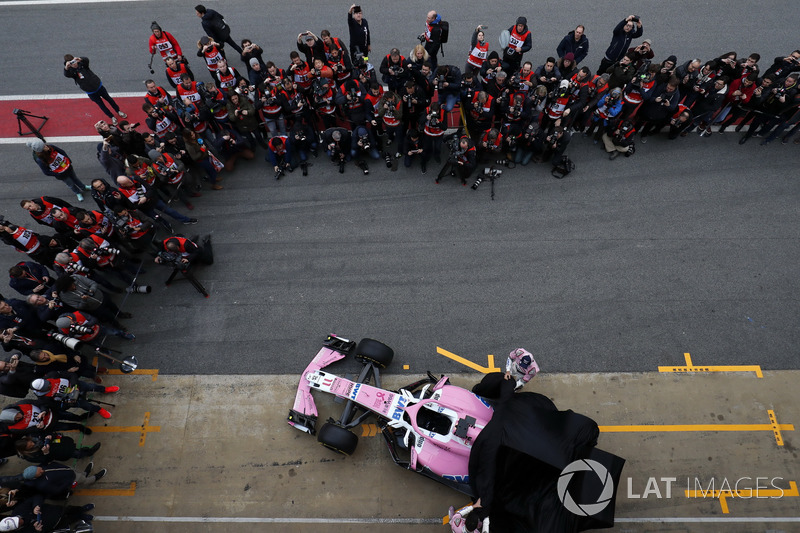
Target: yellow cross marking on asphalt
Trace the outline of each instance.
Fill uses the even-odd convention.
[[[662,373],[686,373],[709,372],[755,372],[758,378],[763,378],[763,374],[760,365],[735,365],[697,366],[693,365],[690,354],[684,352],[686,366],[659,366],[658,371]]]
[[[611,433],[657,432],[734,432],[757,431],[767,431],[774,434],[778,446],[783,446],[783,442],[781,431],[794,431],[794,424],[778,424],[773,410],[767,410],[770,424],[696,424],[652,425],[613,425],[599,426],[600,432]]]
[[[722,511],[725,515],[729,513],[729,509],[727,503],[726,498],[742,498],[749,499],[754,497],[753,492],[757,498],[771,498],[794,497],[800,496],[796,482],[790,481],[790,489],[753,489],[751,488],[739,490],[728,489],[724,490],[686,490],[685,494],[687,498],[705,498],[710,497],[719,499]]]
[[[150,432],[160,432],[160,426],[152,426],[148,425],[150,418],[150,412],[146,412],[144,418],[143,424],[140,426],[94,426],[90,427],[93,433],[98,432],[140,432],[139,446],[144,446],[147,434]]]

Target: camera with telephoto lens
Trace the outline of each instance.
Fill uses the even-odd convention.
[[[521,77],[519,73],[517,73],[512,76],[511,77],[508,82],[508,86],[515,90],[515,91],[520,89],[521,85]]]
[[[358,142],[359,146],[365,151],[369,151],[371,147],[371,144],[370,144],[368,135],[364,135],[360,137],[359,136]]]
[[[404,73],[404,68],[401,66],[393,66],[389,67],[390,74],[396,76],[400,75]]]
[[[128,293],[135,294],[133,293],[140,294],[150,294],[152,289],[150,285],[140,285],[133,283],[128,287],[124,290]]]
[[[484,169],[483,176],[479,176],[474,183],[471,188],[475,190],[480,186],[483,181],[485,175],[490,181],[494,181],[498,177],[502,175],[502,170],[496,169],[492,166]]]
[[[353,61],[353,66],[358,68],[362,68],[366,65],[367,57],[361,52],[356,52],[358,53],[354,54]]]
[[[72,324],[69,328],[70,334],[75,335],[86,335],[92,333],[92,329],[93,328],[77,324]]]
[[[631,83],[636,86],[641,86],[641,84],[648,80],[649,76],[647,73],[639,73],[641,74],[636,74],[632,80]]]
[[[96,255],[103,256],[117,255],[121,253],[119,249],[108,247],[101,247],[97,246],[92,249],[91,253]]]
[[[48,336],[54,340],[73,350],[78,349],[82,344],[80,340],[73,338],[61,333],[49,333]]]
[[[78,273],[86,273],[90,272],[90,269],[86,267],[75,262],[72,262],[63,267],[65,272],[69,274]]]

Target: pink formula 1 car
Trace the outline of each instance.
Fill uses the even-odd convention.
[[[380,370],[390,363],[394,354],[391,348],[373,339],[364,339],[357,343],[331,334],[301,376],[293,407],[288,417],[288,423],[298,429],[316,435],[321,444],[339,453],[350,455],[356,450],[358,436],[350,430],[374,416],[396,464],[429,477],[466,494],[473,495],[469,485],[468,462],[474,440],[492,417],[493,409],[486,401],[468,390],[449,384],[447,376],[437,379],[429,373],[428,377],[395,391],[385,390],[380,386]],[[316,432],[318,414],[311,390],[330,393],[346,401],[341,417],[337,420],[330,419]],[[364,365],[358,379],[354,381],[321,370],[344,358],[352,352]]]

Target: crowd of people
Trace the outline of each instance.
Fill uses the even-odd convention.
[[[40,138],[27,143],[41,172],[65,183],[81,204],[88,193],[96,206],[79,206],[52,195],[21,199],[20,206],[33,220],[21,225],[0,217],[0,239],[26,256],[9,267],[9,285],[20,297],[0,297],[0,342],[9,355],[0,364],[0,394],[15,400],[0,411],[0,450],[4,459],[15,455],[35,465],[0,480],[0,505],[7,505],[0,531],[18,529],[49,530],[61,519],[91,521],[91,505],[58,507],[44,501],[65,499],[77,484],[94,482],[106,474],[105,468],[92,475],[93,464],[78,472],[62,463],[92,456],[101,445],[83,446],[63,432],[92,433],[82,422],[92,416],[112,417],[93,397],[118,391],[101,383],[105,369],[85,354],[107,355],[109,338],[136,339],[120,321],[131,318],[115,300],[119,295],[149,293],[149,286],[139,283],[145,260],[168,265],[186,274],[193,264],[213,262],[210,240],[177,234],[173,224],[193,225],[198,221],[171,206],[175,202],[192,211],[205,181],[210,190],[222,190],[223,175],[234,171],[238,160],[255,158],[260,149],[276,180],[299,167],[306,176],[312,158],[324,152],[341,174],[351,163],[368,175],[368,161],[383,159],[389,168],[417,166],[424,175],[432,159],[440,167],[434,182],[453,175],[465,185],[480,164],[513,166],[545,161],[559,168],[572,136],[583,133],[605,149],[610,159],[634,154],[636,144],[666,129],[669,140],[696,132],[701,136],[745,128],[740,144],[757,135],[763,143],[791,141],[798,129],[800,49],[774,59],[762,73],[756,52],[742,58],[732,51],[707,60],[670,56],[657,60],[651,40],[632,42],[645,34],[641,17],[630,15],[618,23],[596,72],[584,64],[590,46],[584,25],[571,30],[543,61],[528,61],[533,39],[526,17],[520,15],[501,37],[501,49],[491,50],[482,24],[463,48],[463,66],[447,64],[438,56],[449,37],[449,24],[435,11],[428,12],[418,44],[406,55],[397,47],[373,56],[370,26],[358,4],[347,10],[348,42],[327,30],[299,32],[286,69],[265,57],[265,51],[250,39],[235,40],[222,14],[198,4],[195,9],[206,35],[196,42],[196,54],[214,83],[198,81],[178,40],[153,21],[148,45],[150,54],[164,61],[164,82],[146,80],[142,102],[146,129],[130,122],[90,67],[89,58],[64,55],[64,76],[72,78],[109,119],[96,122],[98,162],[107,175],[84,185],[65,150]]]

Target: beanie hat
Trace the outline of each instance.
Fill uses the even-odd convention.
[[[46,392],[49,387],[47,381],[41,378],[36,378],[31,384],[31,389],[37,393],[42,392]]]
[[[677,58],[675,55],[671,55],[665,60],[673,62],[673,64],[677,64]]]
[[[517,18],[516,24],[518,25],[520,24],[525,25],[527,24],[527,20],[526,17],[522,16],[521,16]]]
[[[257,58],[254,57],[249,60],[249,63],[251,67],[255,67],[259,62]]]
[[[488,60],[497,59],[499,59],[499,55],[497,51],[494,50],[489,53]]]
[[[155,29],[161,30],[163,30],[162,29],[159,24],[155,21],[154,20],[151,24],[151,30],[157,30]]]
[[[156,161],[162,155],[159,151],[155,149],[151,149],[148,153],[148,157],[153,161]]]
[[[20,525],[20,517],[16,516],[6,517],[0,520],[0,531],[13,531],[19,529]]]
[[[30,148],[35,152],[40,152],[44,150],[45,144],[41,139],[36,138],[30,140],[25,143]]]
[[[25,468],[22,475],[24,479],[29,480],[35,479],[37,471],[39,467],[33,465],[26,468]]]
[[[72,324],[72,322],[69,317],[65,316],[60,316],[56,321],[56,326],[59,328],[69,328]]]
[[[644,39],[642,42],[642,44],[646,43],[650,45],[652,48],[652,40],[650,39]]]
[[[571,52],[569,52],[564,55],[564,59],[567,60],[574,61],[575,57],[573,53]]]

